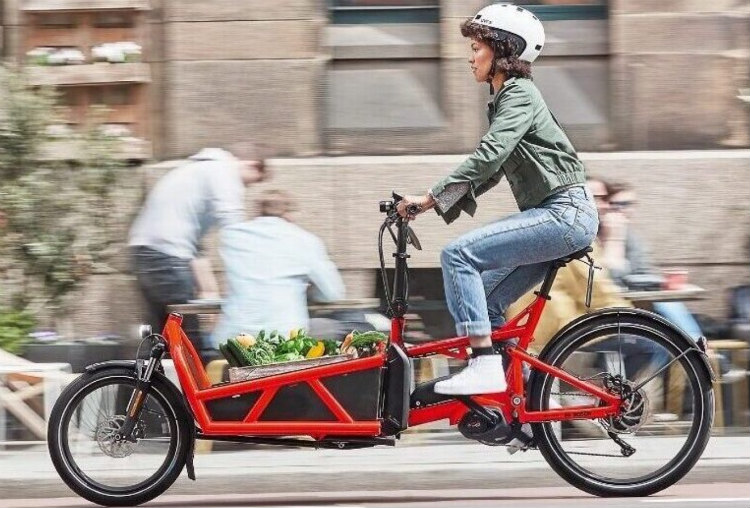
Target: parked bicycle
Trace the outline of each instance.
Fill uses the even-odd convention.
[[[377,355],[245,381],[212,385],[192,345],[181,328],[181,315],[171,314],[161,334],[144,329],[142,345],[150,346],[149,360],[111,361],[92,365],[60,395],[49,420],[48,441],[51,458],[63,481],[80,496],[95,503],[112,506],[135,505],[151,500],[169,488],[184,468],[194,481],[193,456],[196,439],[290,446],[347,449],[394,444],[407,428],[446,419],[467,438],[492,446],[503,446],[518,438],[526,449],[537,449],[560,476],[579,489],[600,496],[646,496],[660,491],[677,482],[696,464],[709,440],[714,412],[713,377],[702,342],[697,343],[661,317],[638,309],[610,308],[586,314],[564,327],[537,356],[527,352],[557,272],[570,262],[584,262],[590,265],[588,301],[595,267],[588,248],[553,262],[533,304],[491,334],[494,344],[510,361],[506,372],[508,387],[506,393],[451,397],[434,393],[435,380],[420,384],[412,391],[412,374],[409,359],[439,355],[467,359],[468,337],[455,337],[414,345],[403,344],[408,306],[408,246],[422,249],[409,221],[396,213],[397,194],[392,199],[379,203],[385,219],[380,229],[379,251],[387,303],[392,322],[389,346]],[[667,425],[654,421],[650,383],[679,388],[679,406]],[[383,238],[387,229],[396,243],[393,286],[386,281]],[[182,392],[165,376],[161,361],[167,353],[173,359]],[[532,425],[533,438],[521,431],[526,422]],[[525,379],[523,365],[530,366],[531,376]]]

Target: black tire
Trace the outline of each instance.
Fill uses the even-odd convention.
[[[698,461],[704,450],[710,437],[714,413],[714,397],[711,382],[696,352],[684,355],[677,361],[684,370],[692,392],[693,411],[689,417],[691,425],[678,455],[656,471],[627,480],[620,478],[614,479],[595,474],[578,464],[570,455],[580,455],[562,449],[562,437],[558,438],[551,423],[532,423],[533,433],[539,450],[553,470],[570,484],[588,493],[603,497],[615,497],[648,496],[666,489],[684,477]],[[664,324],[649,318],[629,316],[625,317],[608,316],[596,320],[588,326],[575,328],[553,340],[540,356],[540,360],[557,367],[561,367],[570,354],[586,343],[597,338],[619,334],[636,336],[640,339],[654,342],[668,351],[673,359],[681,354],[685,347],[684,338]],[[531,383],[529,406],[531,410],[548,409],[551,389],[556,378],[540,371],[535,371]]]
[[[112,367],[89,373],[84,373],[62,392],[51,413],[48,426],[48,448],[53,463],[62,480],[76,493],[91,502],[105,506],[135,506],[154,499],[168,489],[175,481],[184,467],[190,447],[191,432],[189,427],[192,423],[185,411],[179,393],[170,382],[154,372],[149,396],[154,398],[163,408],[174,437],[169,439],[168,450],[169,460],[147,481],[131,487],[110,488],[91,479],[73,462],[67,437],[68,424],[78,405],[86,396],[102,386],[133,387],[135,382],[135,372],[130,368]]]

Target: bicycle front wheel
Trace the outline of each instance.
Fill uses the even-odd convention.
[[[125,420],[126,408],[135,388],[136,380],[133,370],[122,368],[110,368],[83,375],[66,388],[59,398],[51,414],[48,432],[48,443],[50,455],[56,470],[68,486],[85,499],[106,506],[133,506],[153,499],[170,487],[185,465],[189,447],[187,422],[172,390],[160,379],[154,376],[150,390],[143,403],[142,410],[130,441],[116,441],[115,436]]]
[[[608,419],[537,423],[533,425],[534,437],[541,452],[552,468],[569,483],[589,493],[600,496],[647,496],[667,488],[683,477],[696,464],[707,444],[713,420],[714,403],[712,387],[696,354],[682,354],[681,343],[675,332],[657,321],[649,322],[649,317],[622,316],[601,319],[593,326],[588,326],[559,337],[542,355],[541,360],[612,393],[623,395],[625,401],[619,414]],[[545,373],[538,372],[531,391],[530,407],[535,410],[563,407],[603,404],[598,398]],[[628,445],[635,450],[631,455],[626,450]],[[613,436],[627,445],[618,444]]]

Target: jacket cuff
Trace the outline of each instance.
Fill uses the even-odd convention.
[[[443,213],[454,207],[470,190],[470,186],[469,182],[459,182],[444,184],[442,182],[437,185],[428,191],[432,196],[435,201],[437,208]]]

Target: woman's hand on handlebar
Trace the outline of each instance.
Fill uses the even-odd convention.
[[[419,214],[434,207],[435,205],[435,201],[429,193],[422,196],[405,195],[402,200],[397,203],[397,212],[401,217],[414,219]]]

